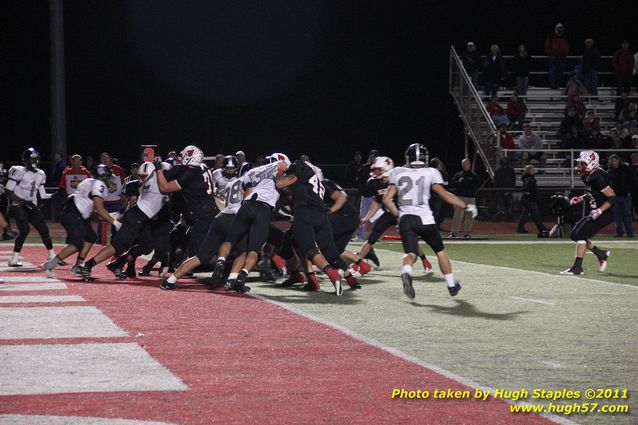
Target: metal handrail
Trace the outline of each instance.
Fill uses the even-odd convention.
[[[469,89],[468,97],[472,99],[473,103],[477,108],[482,117],[484,122],[488,124],[488,139],[492,136],[496,136],[496,127],[490,116],[487,112],[479,94],[474,86],[453,46],[450,48],[450,69],[449,92],[453,97],[458,106],[461,118],[464,122],[467,129],[476,147],[476,150],[483,162],[490,177],[494,177],[493,165],[487,157],[481,143],[482,138],[480,132],[480,121],[477,121],[477,125],[473,125],[472,121],[468,115],[471,115],[469,102],[467,112],[464,107],[465,103],[463,97],[463,84]],[[463,80],[459,82],[458,89],[458,94],[455,89],[453,78],[453,71],[457,71]]]

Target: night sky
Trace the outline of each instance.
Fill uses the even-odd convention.
[[[284,152],[294,157],[307,152],[315,163],[348,163],[354,150],[377,148],[399,160],[406,145],[419,140],[435,154],[455,164],[463,153],[462,127],[447,92],[449,45],[462,49],[469,39],[484,53],[494,41],[510,55],[521,42],[534,54],[543,54],[543,40],[558,21],[564,23],[575,54],[582,52],[582,40],[590,35],[605,54],[612,54],[624,37],[629,39],[633,49],[638,42],[636,27],[629,19],[638,15],[638,8],[621,10],[604,2],[584,1],[575,6],[557,2],[535,3],[532,10],[522,10],[522,2],[404,2],[280,1],[134,1],[65,1],[65,32],[67,99],[67,127],[69,152],[95,156],[105,149],[126,163],[137,160],[137,144],[159,144],[164,152],[195,143],[208,155],[245,150],[250,159],[259,153]],[[49,49],[48,2],[10,1],[4,5],[2,28],[2,112],[0,134],[3,147],[2,159],[18,159],[23,148],[34,145],[49,159]]]

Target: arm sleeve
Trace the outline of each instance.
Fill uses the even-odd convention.
[[[14,166],[9,170],[9,179],[6,185],[6,189],[10,191],[14,191],[15,188],[24,175],[24,171]]]
[[[439,170],[436,169],[432,169],[432,184],[443,184],[443,178]]]
[[[395,173],[396,169],[393,169],[390,173],[388,177],[388,184],[396,185],[397,183],[397,176],[396,178],[397,173],[396,172]]]
[[[49,199],[53,196],[51,194],[47,194],[45,188],[44,184],[43,184],[38,187],[39,194],[41,199],[46,200],[44,199]]]

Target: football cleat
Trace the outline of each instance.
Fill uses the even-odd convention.
[[[63,260],[59,260],[58,263],[59,266],[66,266],[69,264]]]
[[[127,277],[136,277],[135,264],[131,265],[131,263],[129,263],[125,273]]]
[[[281,285],[283,287],[290,287],[298,283],[305,283],[306,279],[302,273],[298,272],[293,272],[288,279],[284,281]]]
[[[402,278],[404,294],[411,300],[415,298],[415,292],[412,283],[412,276],[407,273],[402,273],[401,278]]]
[[[599,268],[600,272],[605,272],[608,264],[608,261],[607,261],[611,253],[610,251],[605,251],[603,256],[598,258],[599,264]]]
[[[227,279],[226,283],[224,285],[224,290],[228,292],[231,291],[235,290],[235,289],[237,285],[236,279]]]
[[[368,253],[365,258],[370,260],[378,267],[380,267],[380,263],[379,259],[376,254],[373,248],[370,248],[369,252]]]
[[[222,281],[225,267],[225,262],[222,260],[218,260],[215,266],[214,273],[213,271],[212,278],[213,282],[220,282]]]
[[[236,281],[235,291],[237,292],[244,293],[248,292],[252,289],[251,288],[245,285],[248,275],[248,273],[243,270],[239,273],[239,274]]]
[[[85,265],[79,265],[78,264],[77,269],[78,274],[80,274],[84,281],[88,282],[94,280],[91,276],[91,268],[90,268]]]
[[[9,261],[8,264],[9,267],[22,267],[22,263],[18,261]]]
[[[149,267],[148,263],[147,265],[143,266],[138,273],[139,276],[150,276],[152,269],[152,267]]]
[[[257,268],[260,273],[265,280],[270,281],[275,281],[276,279],[272,271],[271,260],[267,257],[265,257],[257,263]]]
[[[351,263],[348,268],[351,274],[352,275],[358,278],[359,277],[361,277],[361,273],[359,272],[359,268],[356,263]]]
[[[54,259],[50,259],[41,265],[46,270],[48,279],[49,278],[53,278],[55,277],[53,271],[57,263]]]
[[[560,275],[584,275],[583,269],[581,268],[577,268],[572,266],[572,267],[569,268],[561,272],[560,271]]]
[[[337,296],[341,296],[343,292],[342,281],[342,277],[338,270],[331,267],[328,267],[325,272],[333,284],[335,288],[335,293]]]
[[[432,265],[427,258],[423,258],[422,262],[424,269],[426,273],[433,273],[433,269]]]
[[[320,285],[318,280],[315,274],[311,273],[312,274],[308,274],[308,282],[304,285],[303,289],[309,291],[316,291],[320,290]]]
[[[351,274],[346,277],[346,281],[350,288],[351,289],[353,290],[360,289],[362,288],[360,283],[357,280],[352,274]]]
[[[362,276],[366,274],[372,270],[372,266],[366,262],[362,260],[356,265],[358,265],[358,269],[361,275]]]
[[[106,266],[108,270],[112,272],[115,276],[116,278],[121,279],[126,279],[127,275],[123,269],[122,268],[121,261],[120,259],[116,259],[116,260],[109,262]]]
[[[455,281],[455,282],[454,286],[447,286],[447,288],[451,296],[456,296],[461,289],[461,286],[459,281]]]
[[[171,283],[166,279],[162,281],[159,286],[162,290],[172,290],[177,288],[177,283]]]
[[[80,275],[80,273],[78,269],[79,266],[84,264],[77,264],[73,266],[70,271],[74,274]]]

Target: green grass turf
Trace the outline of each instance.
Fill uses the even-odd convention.
[[[502,244],[451,244],[446,244],[446,250],[453,261],[455,260],[481,264],[501,266],[556,274],[572,265],[575,251],[574,244],[530,244],[524,245]],[[601,280],[638,286],[638,244],[606,245],[600,242],[598,246],[602,249],[606,248],[612,252],[606,273],[601,273],[598,269],[598,264],[594,255],[587,253],[583,264],[586,277]],[[395,251],[402,252],[402,247],[397,244],[390,244],[378,243],[379,247]],[[426,255],[433,255],[432,251],[426,247]]]

